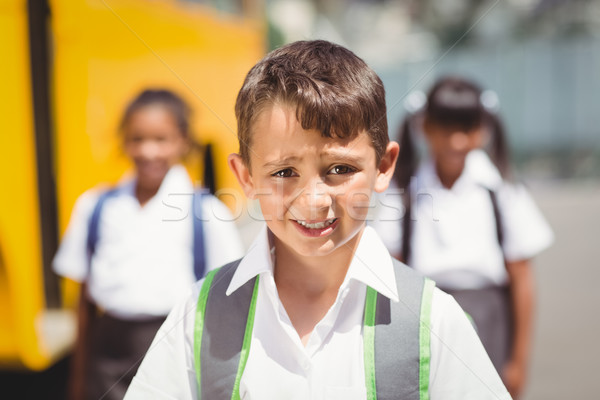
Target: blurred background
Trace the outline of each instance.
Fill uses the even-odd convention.
[[[1,0],[0,5],[0,76],[2,80],[0,154],[0,384],[0,398],[64,398],[64,381],[74,334],[73,306],[79,289],[73,282],[59,281],[50,270],[50,263],[78,195],[100,182],[114,183],[128,167],[117,134],[118,118],[128,99],[145,87],[166,86],[176,90],[194,106],[194,135],[205,151],[187,161],[193,177],[217,191],[239,190],[225,163],[228,154],[237,150],[236,125],[233,110],[236,94],[248,69],[270,49],[298,39],[327,39],[348,47],[370,64],[383,79],[387,92],[389,133],[394,138],[405,111],[405,98],[416,89],[425,91],[441,75],[451,73],[469,77],[497,93],[510,141],[512,161],[555,231],[556,244],[535,260],[538,289],[538,309],[533,360],[526,400],[593,398],[600,390],[595,374],[600,353],[600,322],[595,309],[600,300],[594,284],[599,280],[600,196],[600,114],[597,103],[600,90],[600,0],[327,0],[78,0]],[[234,212],[247,243],[257,227],[246,213]],[[236,211],[235,196],[222,196],[222,200]]]

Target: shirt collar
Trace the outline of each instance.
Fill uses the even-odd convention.
[[[193,193],[194,188],[186,168],[180,164],[176,164],[171,167],[163,179],[157,193],[153,198],[157,198],[162,199],[172,194],[178,194],[182,193],[187,195]],[[127,172],[120,180],[117,186],[118,193],[134,197],[135,197],[136,177],[132,172]]]
[[[165,176],[158,190],[156,197],[161,199],[164,197],[174,194],[184,193],[186,194],[193,193],[194,188],[186,169],[183,165],[177,164],[171,167]]]
[[[225,295],[229,295],[243,285],[249,280],[262,273],[267,272],[272,274],[274,261],[271,243],[269,239],[269,232],[265,223],[258,236],[250,246],[245,256],[243,257],[234,274]]]
[[[476,184],[480,185],[492,190],[498,189],[502,182],[502,178],[498,170],[491,160],[486,152],[482,150],[473,150],[468,155],[466,160],[465,171],[470,180]]]
[[[372,288],[381,294],[396,302],[399,301],[394,269],[392,259],[387,249],[373,228],[367,225],[362,233],[360,241],[350,266],[344,284],[352,279],[359,281]]]
[[[392,258],[381,240],[372,227],[367,226],[363,231],[360,241],[342,286],[347,286],[350,280],[355,280],[371,287],[378,292],[394,301],[399,301]],[[241,261],[234,275],[226,292],[229,295],[251,279],[262,273],[273,273],[274,258],[268,229],[265,225],[256,239],[250,247],[246,255]]]

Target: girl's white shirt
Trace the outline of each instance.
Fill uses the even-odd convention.
[[[69,225],[53,262],[55,273],[80,282],[87,279],[90,296],[99,307],[113,316],[130,319],[141,319],[149,317],[166,315],[196,280],[193,271],[193,228],[192,195],[195,189],[183,165],[176,165],[171,168],[165,177],[156,195],[141,207],[134,193],[135,179],[126,178],[116,186],[117,194],[106,200],[100,215],[98,241],[90,266],[87,254],[87,240],[90,217],[101,193],[106,189],[92,189],[81,195],[74,208]],[[207,271],[219,267],[244,255],[244,248],[232,216],[227,207],[213,196],[205,196],[202,203],[202,212]]]
[[[438,285],[450,289],[475,289],[493,285],[505,285],[508,279],[504,260],[515,261],[530,259],[553,243],[553,232],[523,185],[505,181],[484,151],[476,150],[468,154],[463,172],[450,190],[441,184],[432,159],[421,164],[411,183],[412,209],[412,230],[410,266],[435,280]],[[391,188],[381,196],[377,214],[371,224],[379,233],[392,254],[399,254],[401,250],[404,209],[399,188]],[[489,190],[496,192],[504,239],[500,249],[497,235],[495,218]]]

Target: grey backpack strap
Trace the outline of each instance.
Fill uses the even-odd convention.
[[[504,231],[502,222],[500,209],[498,203],[496,192],[490,189],[487,189],[489,194],[491,203],[493,208],[494,217],[496,225],[496,232],[498,243],[502,249],[504,242]]]
[[[196,362],[200,361],[200,370],[196,367],[198,377],[200,398],[208,400],[231,399],[236,385],[239,385],[238,372],[250,308],[257,278],[251,279],[227,297],[225,293],[241,260],[240,259],[221,268],[215,273],[208,276],[210,287],[206,295],[206,301],[204,312],[197,310],[196,317],[196,323],[195,342],[201,337],[199,345],[195,343]],[[198,333],[199,322],[201,327]]]
[[[378,294],[375,321],[375,368],[377,400],[411,400],[428,399],[429,367],[429,314],[434,282],[419,275],[413,270],[394,259],[394,269],[399,298],[399,302],[392,302],[386,297]]]
[[[410,185],[408,185],[405,192],[402,196],[402,198],[405,209],[404,215],[402,219],[402,235],[401,250],[400,257],[403,262],[407,264],[410,262],[411,252],[411,244],[413,229],[414,229],[412,221],[412,199],[410,189]]]
[[[364,349],[374,353],[374,373],[376,384],[376,399],[381,400],[423,400],[428,398],[429,370],[429,315],[434,284],[399,262],[394,261],[396,280],[400,302],[394,303],[384,296],[377,294],[375,317],[374,350]],[[251,333],[253,317],[250,311],[255,303],[257,277],[252,279],[227,297],[225,293],[240,260],[208,274],[200,295],[196,317],[195,348],[195,360],[201,399],[213,400],[239,398],[239,381],[249,350],[247,332]]]

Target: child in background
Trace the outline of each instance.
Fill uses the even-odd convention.
[[[534,306],[534,287],[530,262],[533,257],[552,243],[552,232],[523,186],[510,180],[506,138],[497,114],[498,102],[494,92],[483,91],[473,83],[461,78],[447,77],[438,81],[422,101],[416,95],[412,96],[413,111],[403,123],[400,135],[400,151],[395,177],[396,188],[382,198],[384,206],[374,224],[392,254],[419,272],[433,279],[441,289],[451,294],[473,319],[483,344],[511,394],[517,398],[524,386],[530,352]],[[420,164],[415,135],[421,130],[426,141],[429,157]],[[401,209],[405,215],[397,215]]]
[[[380,79],[364,62],[346,48],[324,41],[301,41],[274,50],[249,71],[236,102],[240,154],[230,155],[229,163],[248,198],[258,199],[266,224],[244,258],[211,273],[196,286],[195,293],[173,310],[157,335],[127,393],[126,399],[258,399],[262,400],[301,399],[370,399],[495,400],[509,397],[469,321],[452,297],[436,289],[432,283],[392,258],[373,229],[364,225],[371,196],[388,188],[398,153],[398,144],[388,139],[384,88]]]
[[[70,396],[77,399],[121,399],[152,339],[172,307],[203,273],[242,256],[243,248],[228,208],[212,195],[194,195],[194,187],[186,170],[180,163],[191,146],[189,119],[190,110],[182,99],[168,90],[145,90],[131,103],[125,112],[121,123],[124,151],[134,164],[134,176],[123,179],[115,188],[108,190],[93,189],[83,194],[76,203],[69,225],[53,263],[55,271],[61,275],[82,283],[79,317],[79,336],[74,356]]]

